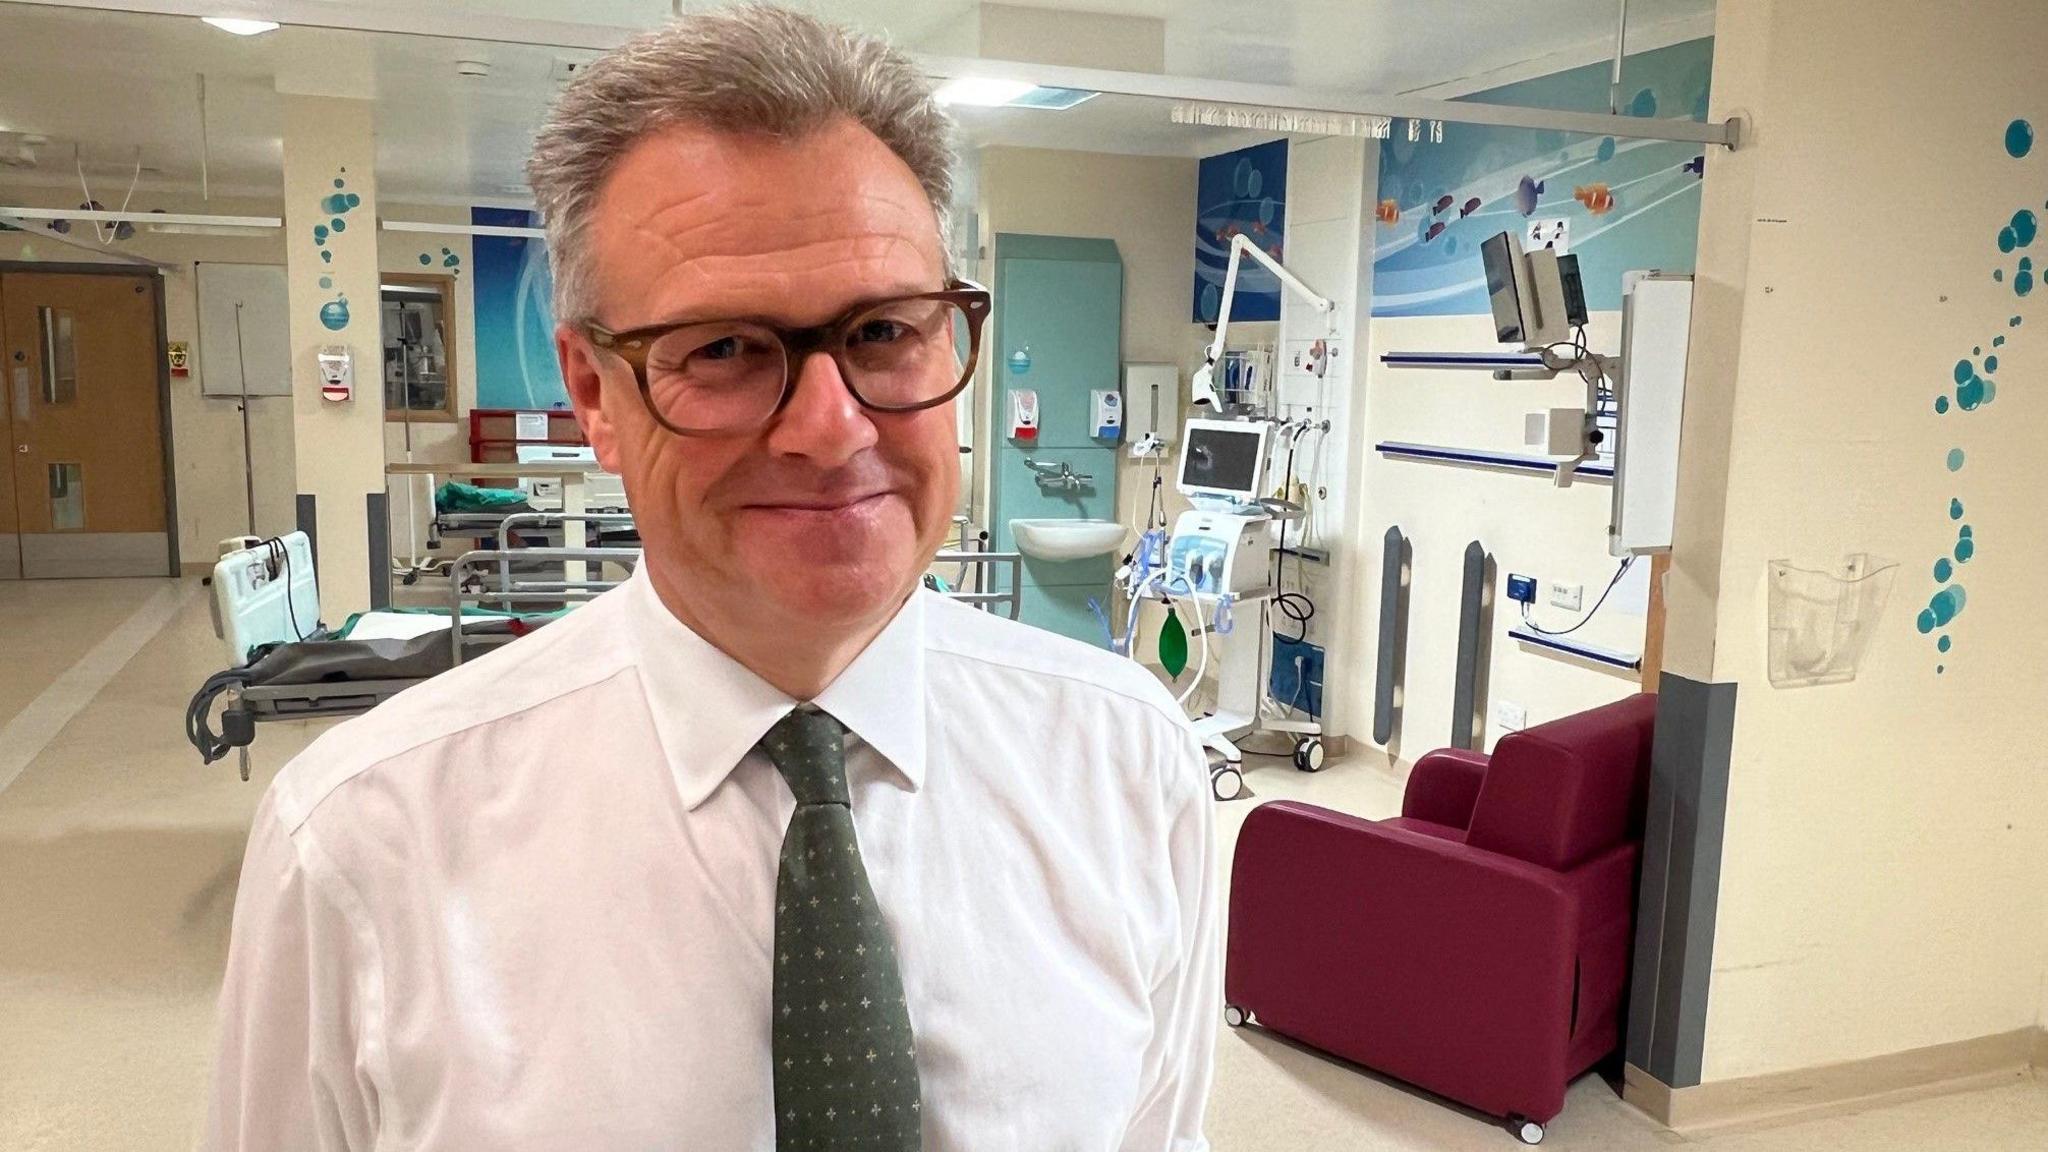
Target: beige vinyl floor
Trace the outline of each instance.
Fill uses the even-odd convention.
[[[233,760],[203,767],[182,734],[190,694],[222,662],[203,591],[196,581],[0,582],[0,1150],[7,1152],[151,1152],[192,1147],[201,1123],[216,993],[246,827],[266,779],[314,734],[309,725],[267,725],[259,734],[254,781],[240,782]],[[1454,1107],[1250,1029],[1221,1034],[1208,1131],[1217,1152],[1291,1152],[1295,1150],[1510,1150],[1519,1146],[1499,1127]],[[2048,1082],[2028,1079],[2000,1088],[1699,1141],[1716,1152],[1926,1149],[1962,1152],[2048,1148]],[[1374,817],[1399,808],[1399,772],[1370,760],[1352,757],[1308,777],[1281,760],[1259,760],[1246,775],[1254,798],[1217,806],[1224,868],[1245,811],[1266,799],[1303,799]],[[1629,1108],[1596,1076],[1574,1086],[1567,1110],[1551,1126],[1545,1148],[1624,1152],[1691,1143]]]

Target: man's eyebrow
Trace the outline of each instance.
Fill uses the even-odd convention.
[[[948,290],[944,284],[938,287],[905,286],[897,290],[867,294],[834,312],[825,320],[817,324],[797,324],[788,322],[786,318],[757,313],[745,314],[722,313],[718,314],[683,315],[632,326],[620,331],[628,332],[711,323],[739,322],[786,330],[802,330],[827,328],[866,308],[890,301]]]

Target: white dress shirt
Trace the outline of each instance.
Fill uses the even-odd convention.
[[[778,849],[795,804],[787,785],[752,745],[796,703],[678,623],[641,575],[531,636],[440,676],[325,734],[279,774],[260,806],[242,874],[225,985],[209,1147],[256,1152],[363,1149],[719,1152],[774,1149],[770,1010]],[[922,591],[815,702],[850,727],[848,774],[860,852],[898,948],[921,1085],[926,1149],[948,1152],[1198,1152],[1221,1001],[1210,803],[1204,756],[1167,691],[1132,662]]]

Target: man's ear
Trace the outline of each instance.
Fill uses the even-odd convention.
[[[555,335],[558,357],[567,391],[581,427],[600,465],[609,472],[619,473],[623,462],[619,453],[619,430],[613,413],[607,411],[605,404],[604,378],[596,358],[602,355],[569,326],[557,326]]]

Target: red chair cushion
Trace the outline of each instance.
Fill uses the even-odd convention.
[[[1620,842],[1640,839],[1657,697],[1644,694],[1504,737],[1494,751],[1474,809],[1466,844],[1556,870],[1564,871]]]

